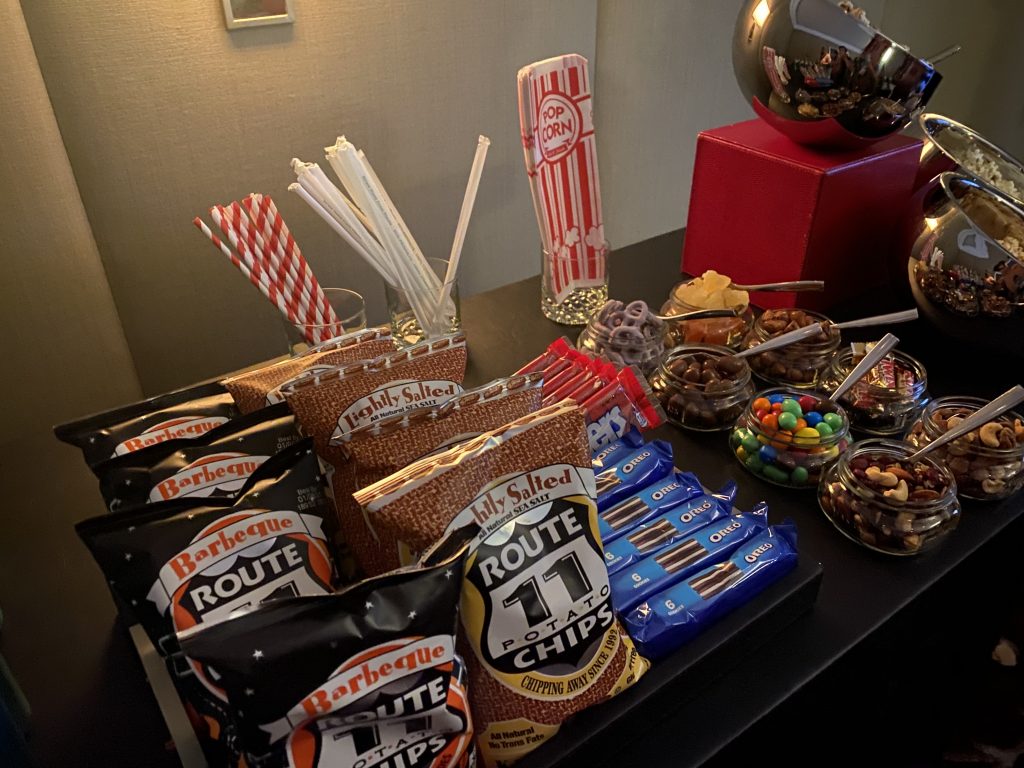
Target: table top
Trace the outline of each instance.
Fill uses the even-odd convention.
[[[44,433],[0,451],[0,497],[6,501],[0,547],[0,608],[5,613],[0,649],[33,707],[30,751],[40,764],[176,766],[162,720],[126,631],[115,620],[115,610],[100,572],[73,531],[74,522],[104,512],[95,481],[76,450]],[[801,556],[822,563],[825,574],[816,607],[698,693],[681,692],[679,704],[616,733],[594,734],[592,763],[612,753],[616,766],[698,765],[734,739],[976,553],[997,534],[1021,537],[1022,497],[995,504],[965,504],[960,526],[939,548],[915,558],[890,558],[867,551],[842,537],[821,514],[813,492],[784,491],[746,474],[727,450],[725,433],[695,435],[666,425],[653,434],[673,443],[680,468],[695,471],[708,487],[718,487],[731,477],[740,483],[739,508],[767,499],[774,520],[791,517],[798,523]],[[462,300],[462,313],[470,348],[467,387],[512,372],[560,335],[579,332],[544,319],[539,310],[539,279],[533,278]],[[932,394],[993,395],[1007,388],[1015,368],[981,350],[972,351],[969,364],[916,322],[893,329],[904,341],[900,345],[927,365]],[[659,306],[678,277],[682,231],[654,238],[615,253],[611,265],[611,294],[622,299],[640,298]],[[865,314],[886,311],[893,298],[880,290]],[[685,747],[668,750],[668,738],[685,727]]]

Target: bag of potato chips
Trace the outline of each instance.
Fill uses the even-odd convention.
[[[386,529],[417,551],[428,547],[449,529],[474,524],[478,530],[470,546],[462,588],[461,615],[473,696],[471,702],[481,753],[487,765],[513,762],[553,735],[567,716],[614,695],[637,680],[648,668],[612,611],[597,518],[595,483],[584,415],[578,405],[564,400],[415,464],[354,494],[375,527]]]

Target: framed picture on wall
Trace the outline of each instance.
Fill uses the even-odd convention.
[[[294,19],[293,0],[222,0],[227,28],[232,30],[257,26],[292,23]]]

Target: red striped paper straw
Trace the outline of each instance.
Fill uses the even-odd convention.
[[[286,306],[280,296],[272,297],[269,281],[265,281],[258,277],[256,272],[250,270],[240,258],[219,239],[202,219],[196,216],[193,220],[194,225],[202,231],[210,240],[255,287],[278,308],[280,312],[294,324],[294,319],[289,314]],[[302,325],[296,324],[300,329]],[[307,340],[312,341],[308,336]]]
[[[216,206],[216,212],[230,224],[230,229],[224,231],[230,237],[234,233],[235,241],[249,249],[249,243],[254,244],[254,250],[248,251],[258,263],[261,269],[272,277],[281,273],[281,266],[269,252],[261,236],[250,223],[238,203],[233,203],[229,210],[221,206]],[[286,276],[285,281],[279,281],[274,284],[275,290],[283,294],[289,309],[289,314],[295,318],[295,322],[302,325],[316,326],[337,325],[337,319],[332,310],[330,316],[323,316],[318,308],[312,309],[309,303],[310,290],[307,283],[298,283]],[[316,331],[317,336],[322,335],[323,331]]]

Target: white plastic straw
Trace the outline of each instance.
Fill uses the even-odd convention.
[[[486,157],[490,142],[489,138],[482,135],[478,137],[478,142],[467,185],[443,284],[439,293],[437,303],[440,322],[445,322],[446,308],[455,281],[468,226],[475,202]]]

